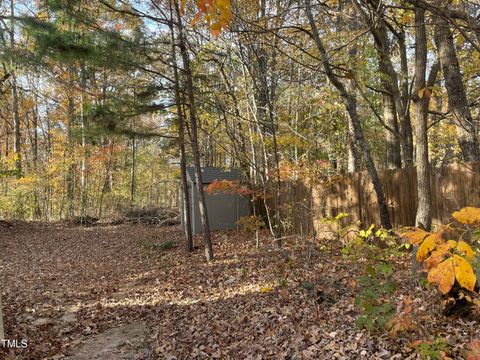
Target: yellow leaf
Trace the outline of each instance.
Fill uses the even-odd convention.
[[[404,13],[401,18],[400,20],[401,24],[405,25],[409,23],[410,19],[410,17],[408,13]]]
[[[471,265],[462,257],[456,254],[452,257],[455,270],[455,276],[459,284],[464,288],[468,290],[473,291],[475,287],[476,281],[476,277],[473,269]]]
[[[460,34],[459,34],[456,39],[457,45],[457,46],[461,47],[465,42],[465,38]]]
[[[430,256],[425,260],[425,265],[427,269],[428,270],[435,267],[442,262],[449,253],[449,251],[457,246],[457,242],[453,240],[448,240],[447,242],[438,246],[436,250],[432,252]]]
[[[426,87],[424,88],[420,88],[418,91],[418,97],[421,99],[425,97],[431,97],[432,92],[431,87]]]
[[[464,255],[468,258],[473,259],[474,255],[474,251],[472,249],[469,244],[462,240],[463,241],[459,241],[457,246],[456,249],[456,250]]]
[[[470,224],[479,223],[480,221],[480,208],[472,207],[465,207],[458,211],[454,212],[452,215],[454,219],[463,224]]]
[[[419,98],[423,98],[425,90],[425,88],[420,88],[418,91],[418,96]]]
[[[407,239],[410,244],[412,244],[416,245],[421,243],[430,233],[423,230],[422,229],[414,228],[403,233],[401,236]]]
[[[455,272],[453,264],[453,258],[451,257],[441,263],[437,266],[431,269],[428,274],[427,280],[431,283],[438,284],[440,292],[443,294],[447,294],[451,289],[455,281]]]
[[[428,255],[435,247],[440,238],[441,240],[441,234],[439,233],[435,233],[428,235],[424,240],[419,247],[417,251],[416,258],[419,263],[423,262]]]
[[[265,293],[273,291],[273,287],[269,285],[265,286],[260,288],[260,292]]]

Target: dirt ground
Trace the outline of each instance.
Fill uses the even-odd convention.
[[[445,319],[440,315],[438,298],[433,291],[412,288],[407,277],[398,279],[416,304],[414,318],[422,327],[394,337],[384,334],[370,334],[354,325],[358,314],[353,302],[359,287],[357,281],[361,267],[342,258],[337,245],[323,247],[299,238],[289,239],[285,250],[280,251],[265,237],[261,237],[260,249],[256,249],[253,237],[235,232],[218,232],[214,234],[215,261],[209,265],[205,262],[200,238],[196,239],[198,248],[192,255],[185,255],[181,246],[182,234],[178,227],[102,226],[88,228],[46,224],[16,224],[12,227],[0,227],[0,259],[1,287],[6,339],[27,340],[28,346],[23,349],[0,349],[0,359],[209,359],[419,359],[412,342],[427,336],[440,336],[448,343],[450,357],[461,358],[469,340],[480,338],[477,320]],[[407,264],[398,264],[401,274],[408,274]],[[309,283],[316,289],[315,296],[303,285]]]

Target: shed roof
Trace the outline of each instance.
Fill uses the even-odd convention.
[[[202,184],[209,184],[216,180],[241,180],[242,178],[241,170],[238,168],[232,168],[226,170],[222,168],[212,167],[202,167]],[[188,181],[195,183],[195,171],[193,167],[187,167],[187,173]]]

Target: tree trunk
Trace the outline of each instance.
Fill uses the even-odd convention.
[[[178,39],[183,65],[183,70],[186,80],[186,90],[188,99],[188,103],[190,126],[190,134],[192,151],[195,171],[195,180],[199,198],[199,208],[204,232],[203,236],[204,238],[205,252],[207,261],[212,261],[214,257],[208,218],[205,196],[202,179],[201,165],[198,141],[198,128],[195,105],[193,81],[191,72],[189,55],[187,51],[184,37],[182,20],[178,0],[174,1],[177,18]]]
[[[400,54],[400,63],[401,69],[400,78],[401,100],[402,108],[399,110],[403,112],[399,118],[401,151],[401,156],[404,166],[409,166],[413,165],[413,136],[410,112],[410,91],[407,52],[405,41],[405,33],[401,31],[398,43]]]
[[[130,207],[133,208],[135,203],[136,180],[136,139],[135,135],[132,135],[131,140],[131,167],[130,188]],[[133,133],[134,130],[134,121],[132,117],[131,127]]]
[[[275,183],[275,196],[274,200],[275,214],[274,212],[275,236],[277,247],[281,248],[283,244],[282,238],[283,230],[281,208],[280,200],[281,198],[280,164],[279,151],[277,140],[277,128],[274,117],[274,106],[272,97],[274,97],[275,90],[275,86],[274,84],[270,85],[271,89],[269,93],[267,83],[261,85],[266,87],[265,91],[267,94],[267,100],[269,120],[271,134],[273,142],[273,148],[274,152],[273,157],[275,169],[275,175],[274,179]],[[275,83],[275,81],[271,82]]]
[[[107,164],[105,171],[105,176],[99,201],[99,209],[98,216],[101,220],[103,213],[103,202],[104,196],[106,192],[109,187],[109,179],[111,172],[111,168],[113,157],[114,142],[112,139],[109,146],[110,147],[109,156]]]
[[[82,151],[81,158],[81,171],[80,175],[81,197],[81,215],[82,219],[86,214],[87,200],[88,191],[87,186],[87,165],[86,142],[86,118],[84,114],[84,103],[86,91],[86,72],[85,65],[81,63],[80,72],[81,82],[80,105],[79,103],[80,110],[81,140]]]
[[[363,134],[363,128],[357,113],[356,98],[347,92],[346,88],[334,73],[328,59],[328,55],[321,39],[311,9],[311,4],[310,0],[305,0],[307,16],[311,27],[313,39],[315,42],[320,55],[323,67],[326,74],[330,81],[339,92],[351,120],[355,136],[356,142],[360,147],[366,167],[371,179],[376,194],[380,217],[381,224],[383,228],[388,229],[392,228],[388,212],[388,209],[385,197],[374,161]]]
[[[17,177],[21,177],[22,172],[21,153],[21,144],[20,121],[19,115],[18,96],[17,85],[14,65],[12,62],[11,83],[12,100],[13,130],[13,151],[15,158],[14,162],[15,164],[16,173]],[[14,1],[12,0],[10,2],[11,25],[10,32],[10,43],[12,51],[15,46],[14,15],[15,17],[14,6]]]
[[[361,161],[361,157],[356,143],[355,142],[355,137],[354,128],[350,117],[347,113],[347,124],[348,130],[347,137],[348,137],[347,170],[348,173],[354,173],[360,171]]]
[[[453,113],[456,125],[458,142],[460,146],[464,161],[468,162],[480,160],[480,151],[477,133],[477,125],[474,121],[471,114],[458,59],[456,53],[452,33],[446,20],[438,16],[434,16],[434,21],[436,25],[434,28],[434,37],[439,59],[444,77],[445,81],[445,86],[447,90],[449,110]]]
[[[3,340],[5,340],[4,326],[3,323],[3,312],[2,307],[1,294],[0,297],[0,341]]]
[[[377,0],[368,0],[371,9],[371,13],[377,13],[377,17],[370,28],[372,34],[375,42],[376,49],[379,59],[379,70],[382,75],[381,80],[384,91],[383,97],[384,101],[384,121],[387,128],[387,142],[390,147],[388,150],[388,167],[395,168],[398,164],[398,158],[400,158],[400,167],[402,162],[407,166],[412,164],[413,154],[413,149],[412,132],[410,118],[408,110],[408,102],[403,102],[408,96],[408,69],[406,61],[406,49],[404,45],[404,40],[401,33],[394,34],[400,38],[399,43],[401,59],[402,80],[401,87],[399,85],[399,77],[391,58],[391,54],[392,50],[388,36],[388,30],[381,2]],[[357,9],[362,15],[366,23],[372,23],[371,14],[364,11],[357,1],[353,1]],[[392,105],[396,115],[392,118]]]
[[[384,92],[382,93],[383,103],[384,122],[388,127],[385,131],[386,138],[387,168],[392,169],[401,168],[401,152],[396,102],[399,103],[400,99],[400,94],[398,90],[397,77],[392,65],[390,57],[390,45],[385,26],[382,21],[378,21],[380,25],[376,28],[377,33],[375,37],[377,51],[379,58],[379,70],[381,82]]]
[[[172,51],[175,93],[175,99],[177,107],[178,127],[178,142],[180,154],[181,183],[182,195],[182,202],[183,212],[181,215],[183,218],[183,222],[186,242],[185,243],[185,249],[188,253],[194,251],[191,221],[191,207],[188,187],[186,167],[185,135],[185,123],[183,109],[183,98],[180,94],[180,85],[176,52],[176,42],[173,24],[171,27]],[[171,10],[171,18],[173,22],[173,15]]]
[[[431,94],[430,89],[434,84],[438,70],[438,64],[433,65],[427,83],[426,78],[427,56],[427,38],[425,24],[425,10],[418,7],[415,10],[415,92],[413,98],[415,109],[416,121],[415,126],[416,144],[417,186],[418,204],[416,216],[416,226],[420,227],[428,231],[430,230],[432,221],[432,203],[430,181],[430,167],[428,155],[428,110]]]
[[[35,91],[34,100],[34,107],[32,116],[33,138],[32,149],[33,161],[33,165],[35,173],[38,174],[38,125],[39,121],[38,102],[38,97]],[[39,201],[39,189],[35,189],[34,196],[34,211],[35,219],[41,219],[42,213]]]
[[[33,134],[32,152],[33,158],[33,163],[35,171],[39,170],[38,169],[38,122],[39,118],[38,105],[38,97],[36,93],[35,92],[34,101],[34,107],[32,120]]]
[[[360,171],[361,165],[361,155],[358,148],[358,144],[356,143],[353,125],[350,118],[347,113],[347,134],[348,138],[347,145],[347,172],[352,173]],[[347,83],[347,91],[356,98],[357,92],[355,77],[358,63],[358,42],[356,41],[351,44],[349,51],[349,57],[350,71],[355,75]],[[347,25],[347,31],[358,30],[359,24],[354,21],[349,21]],[[354,18],[353,10],[350,6],[347,10],[347,14],[350,19]],[[339,13],[344,12],[344,3],[342,0],[339,4]],[[340,28],[344,26],[343,21],[340,21],[341,17],[340,17],[336,27]]]
[[[397,120],[395,103],[393,97],[389,94],[383,93],[383,107],[384,121],[386,125],[390,128],[385,130],[386,140],[386,150],[387,154],[386,163],[386,167],[389,169],[396,169],[401,168],[401,154],[400,143],[398,135],[398,122]],[[394,133],[390,130],[391,128],[396,132]]]
[[[7,157],[9,156],[9,146],[10,148],[9,141],[10,132],[9,129],[9,122],[6,120],[8,119],[3,118],[4,122],[5,141],[5,149],[4,156]]]
[[[69,67],[69,77],[67,101],[67,153],[68,159],[66,179],[67,215],[67,218],[71,219],[74,214],[74,179],[73,136],[73,132],[75,110],[75,106],[73,96],[73,69]]]

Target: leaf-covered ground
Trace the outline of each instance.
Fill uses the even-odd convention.
[[[178,227],[109,226],[89,228],[34,224],[17,224],[12,228],[0,227],[0,269],[2,277],[1,291],[7,339],[28,339],[27,349],[0,350],[0,358],[13,359],[71,358],[76,359],[136,359],[417,359],[418,354],[411,344],[417,340],[443,338],[448,346],[448,356],[460,359],[470,340],[480,338],[478,322],[474,319],[447,319],[440,315],[439,299],[435,292],[413,288],[407,259],[396,263],[396,278],[402,284],[396,298],[408,296],[413,300],[415,327],[394,337],[386,333],[369,333],[356,327],[357,311],[354,305],[362,264],[357,260],[345,260],[340,254],[338,243],[289,238],[285,250],[280,251],[264,236],[257,250],[253,236],[232,232],[214,233],[215,262],[206,264],[201,246],[201,239],[197,239],[199,249],[186,257],[181,246],[182,234]],[[171,241],[177,247],[160,246]]]

